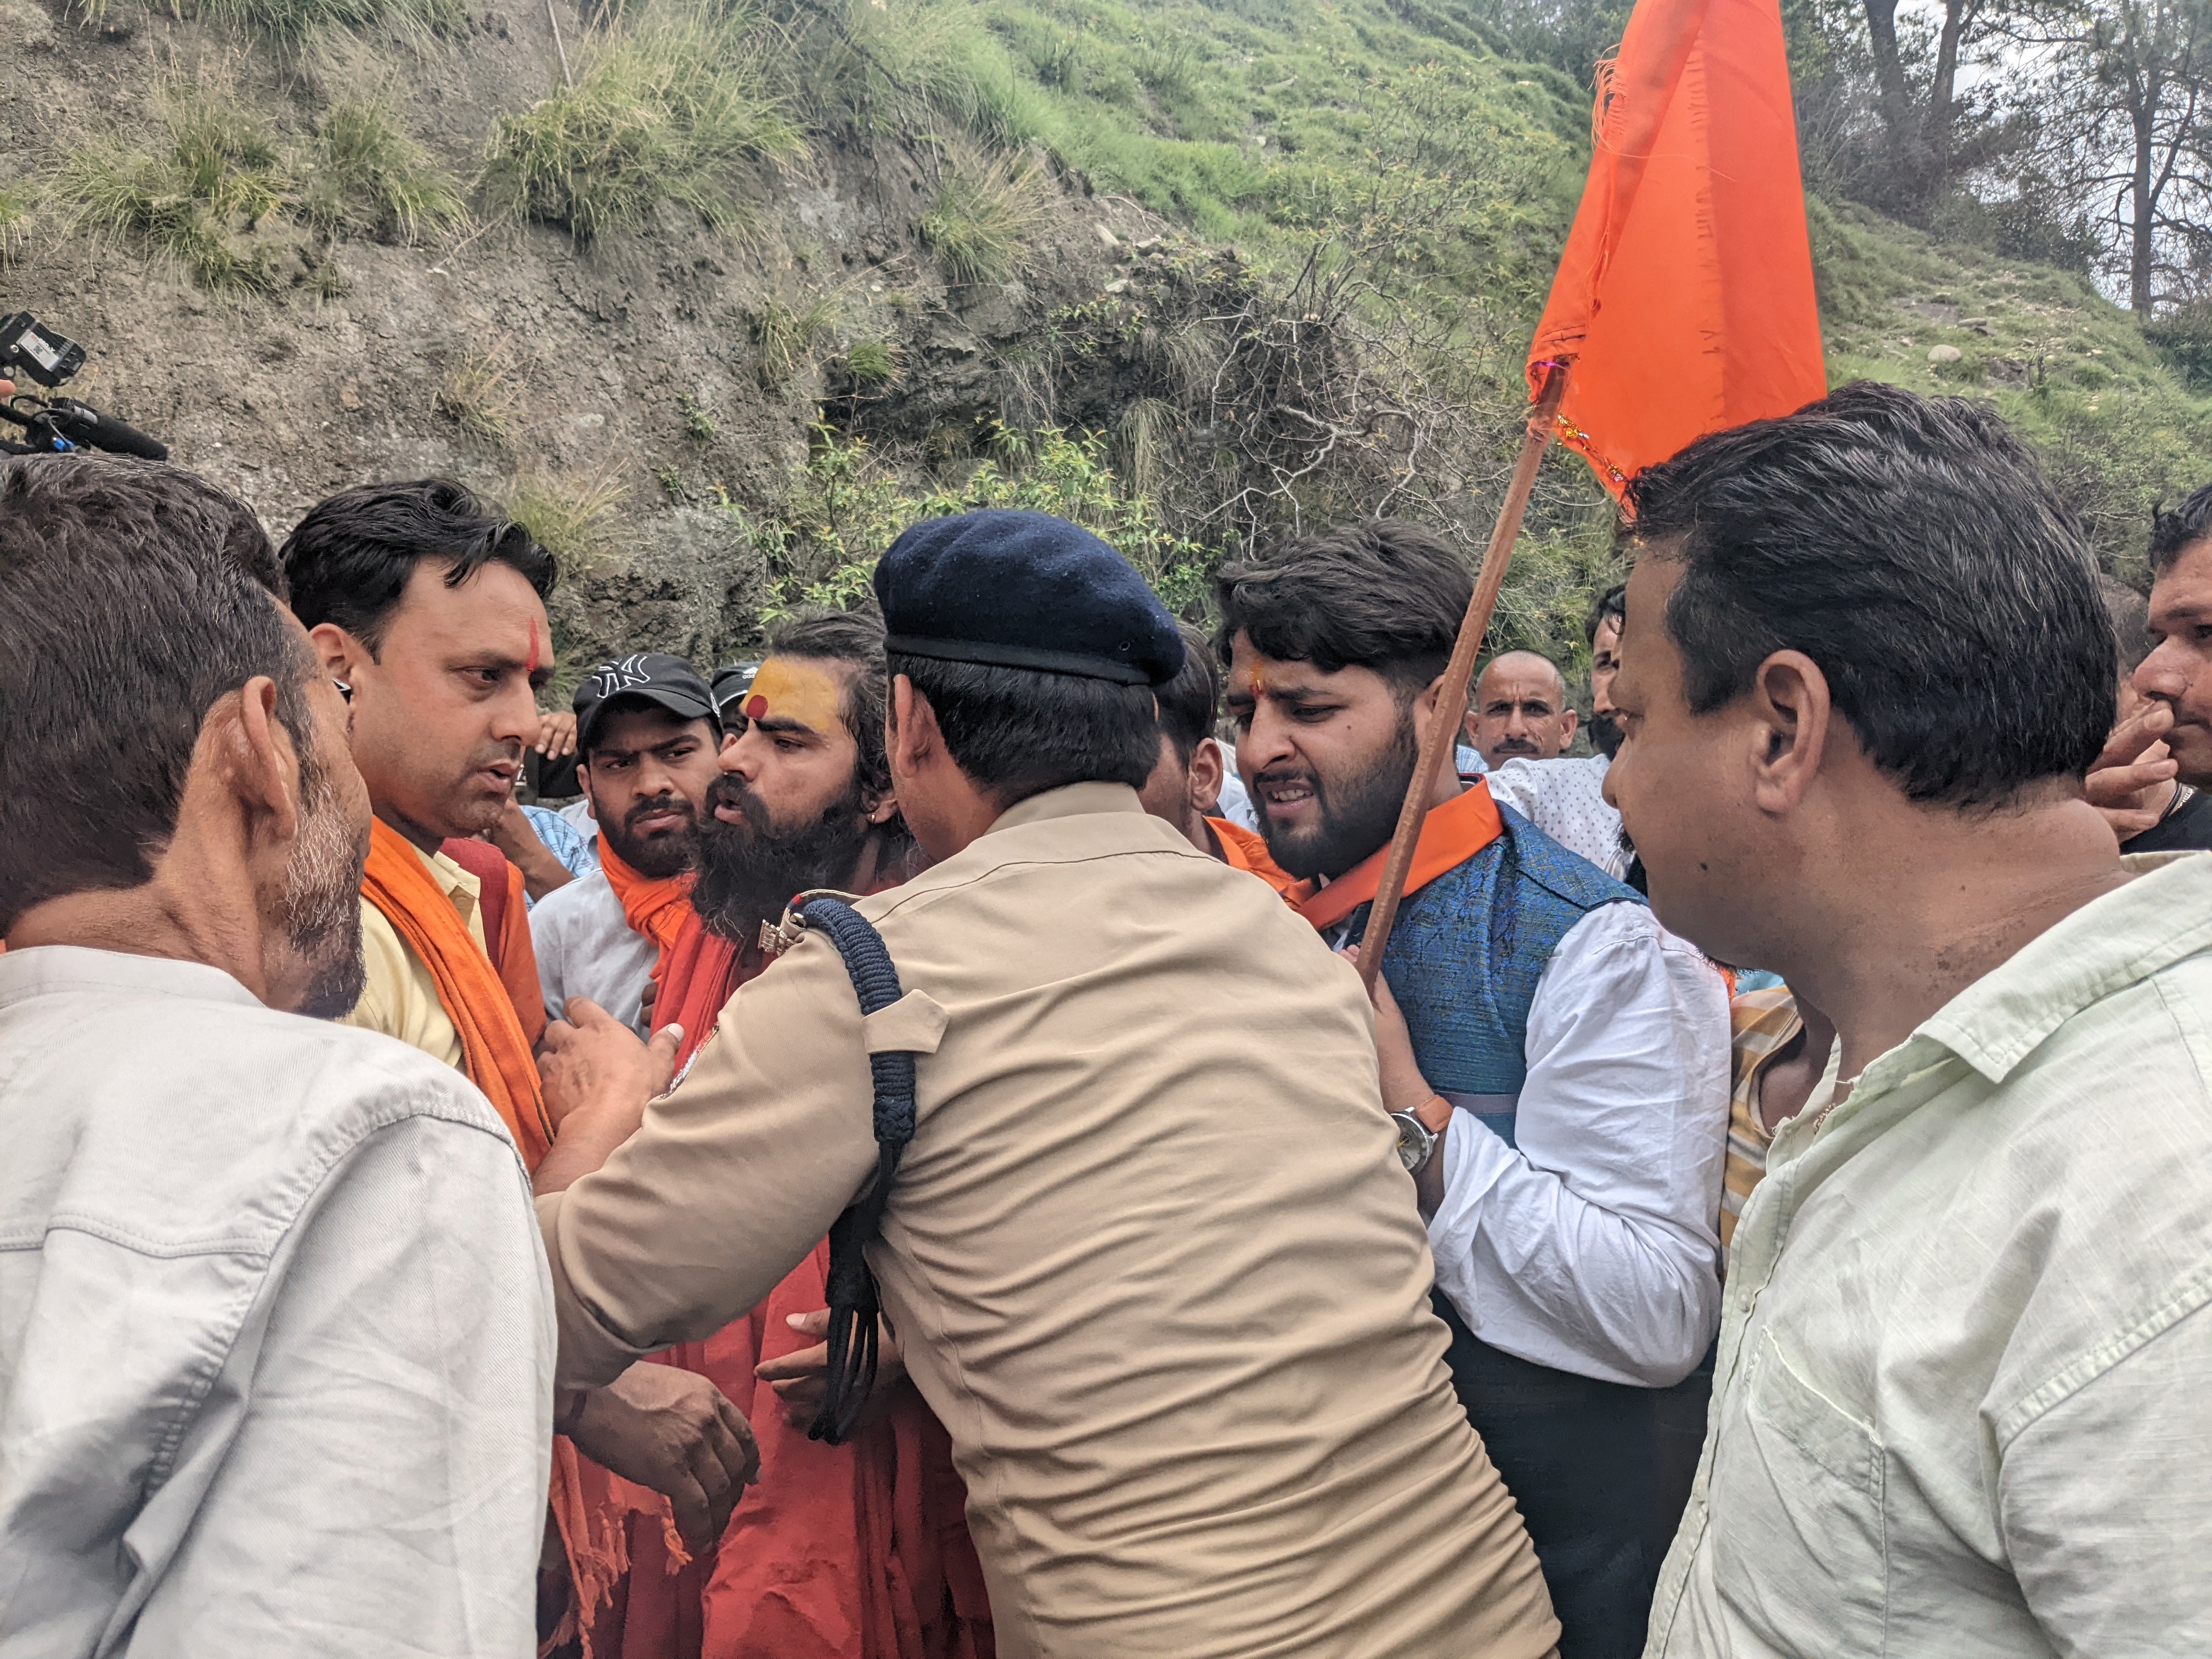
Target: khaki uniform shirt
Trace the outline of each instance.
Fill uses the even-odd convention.
[[[2203,1583],[2212,1498],[2212,856],[2130,857],[2136,879],[2076,910],[1952,1000],[1899,1045],[1873,1060],[1832,1110],[1837,1060],[1802,1113],[1780,1126],[1734,1242],[1709,1436],[1691,1502],[1659,1583],[1647,1653],[1653,1659],[1887,1655],[1893,1659],[2030,1659],[2212,1655],[2212,1596]]]
[[[390,1035],[457,1070],[466,1071],[464,1044],[440,997],[432,970],[415,954],[385,914],[365,896],[361,901],[362,949],[367,975],[362,997],[342,1023]],[[444,855],[423,854],[416,850],[479,946],[484,946],[478,878]]]
[[[644,1352],[708,1334],[758,1303],[865,1185],[876,1162],[866,1046],[918,1048],[919,1115],[872,1258],[912,1376],[951,1434],[1006,1659],[1208,1659],[1208,1656],[1513,1659],[1547,1653],[1558,1631],[1520,1519],[1450,1390],[1423,1228],[1379,1098],[1370,1011],[1356,977],[1265,884],[1204,856],[1120,786],[1084,783],[1022,801],[971,846],[900,888],[860,902],[886,941],[908,994],[864,1023],[841,957],[813,933],[736,994],[688,1075],[600,1171],[539,1202],[559,1305],[564,1382],[602,1383]]]

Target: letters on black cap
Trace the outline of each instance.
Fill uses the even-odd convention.
[[[580,683],[573,698],[580,747],[589,748],[603,714],[619,699],[634,698],[654,703],[684,720],[705,718],[719,720],[717,707],[708,687],[684,661],[668,653],[641,652],[599,666]]]
[[[1084,676],[1132,684],[1167,684],[1182,668],[1183,647],[1176,623],[1139,574],[1112,546],[1076,524],[1036,512],[988,509],[921,522],[902,534],[878,564],[873,582],[892,653]]]

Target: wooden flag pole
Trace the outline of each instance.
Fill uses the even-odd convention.
[[[1418,757],[1359,950],[1358,973],[1370,994],[1392,930],[1439,762],[1451,752],[1465,713],[1469,683],[1544,455],[1553,441],[1568,374],[1567,364],[1554,364],[1531,411],[1520,455],[1485,556],[1439,693],[1435,710],[1421,736]]]

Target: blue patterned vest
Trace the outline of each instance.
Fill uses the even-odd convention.
[[[1431,1085],[1477,1115],[1511,1145],[1512,1105],[1525,1078],[1525,1028],[1538,982],[1559,940],[1589,913],[1610,902],[1644,903],[1643,896],[1565,848],[1509,808],[1500,807],[1504,832],[1474,857],[1425,885],[1404,902],[1385,953],[1382,969],[1407,1023],[1421,1073]],[[1360,915],[1352,933],[1364,933],[1367,917]]]
[[[1510,1356],[1478,1339],[1439,1290],[1431,1303],[1451,1334],[1446,1358],[1456,1394],[1522,1513],[1562,1626],[1562,1659],[1638,1659],[1670,1523],[1659,1500],[1656,1392],[1577,1376]],[[1383,971],[1404,1013],[1425,1079],[1511,1144],[1514,1102],[1526,1078],[1525,1031],[1536,988],[1556,945],[1588,914],[1608,903],[1644,902],[1642,896],[1565,848],[1508,808],[1498,808],[1504,833],[1474,857],[1425,885],[1405,902],[1383,958]],[[1364,933],[1366,914],[1356,911],[1352,933]]]

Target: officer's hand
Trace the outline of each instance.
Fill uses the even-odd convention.
[[[787,1419],[795,1427],[805,1428],[814,1421],[827,1395],[829,1349],[825,1340],[813,1346],[757,1364],[756,1377],[769,1382],[782,1405]],[[875,1382],[858,1420],[862,1426],[883,1415],[907,1374],[902,1355],[888,1323],[879,1322],[878,1363]],[[830,1311],[825,1309],[805,1314],[786,1316],[788,1327],[803,1335],[826,1339]]]
[[[532,1176],[533,1190],[539,1194],[559,1191],[602,1164],[609,1154],[637,1130],[648,1102],[668,1091],[684,1035],[680,1024],[665,1026],[647,1044],[591,1000],[579,997],[566,1003],[567,1020],[550,1022],[536,1053],[544,1096],[557,1134],[556,1143]]]
[[[670,1498],[678,1531],[695,1555],[717,1544],[741,1492],[758,1474],[758,1453],[752,1431],[744,1416],[712,1382],[698,1374],[668,1365],[640,1361],[605,1388],[591,1391],[568,1433],[579,1450],[612,1472]]]

